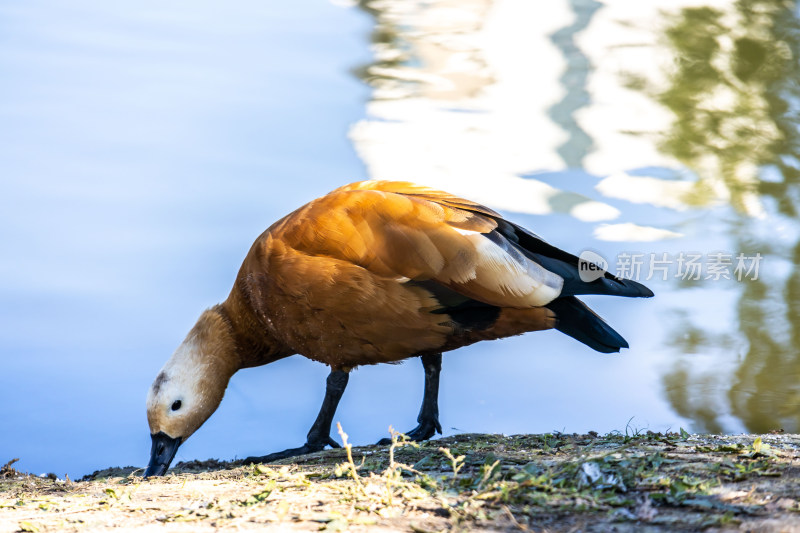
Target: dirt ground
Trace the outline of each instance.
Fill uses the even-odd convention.
[[[724,436],[692,435],[683,432],[666,434],[600,435],[461,435],[421,444],[329,450],[272,465],[244,465],[214,461],[179,463],[166,477],[143,481],[140,470],[122,467],[99,471],[79,481],[34,477],[16,471],[11,463],[0,469],[0,531],[110,531],[118,528],[153,531],[214,531],[218,530],[431,532],[438,531],[546,531],[555,532],[800,531],[800,435]]]

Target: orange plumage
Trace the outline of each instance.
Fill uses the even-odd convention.
[[[328,364],[332,370],[325,403],[304,447],[281,452],[283,458],[334,444],[328,436],[331,419],[351,369],[359,365],[396,362],[413,356],[423,356],[426,373],[426,397],[415,437],[428,439],[439,426],[436,399],[441,353],[482,340],[490,340],[554,327],[601,352],[614,352],[628,343],[574,296],[581,294],[605,294],[623,296],[653,296],[645,286],[607,274],[588,284],[578,277],[578,258],[552,246],[488,208],[444,192],[404,182],[366,181],[345,186],[305,205],[272,225],[256,240],[243,263],[227,301],[206,312],[157,379],[148,404],[155,451],[157,435],[168,435],[169,442],[182,442],[214,411],[222,396],[199,401],[203,412],[186,413],[185,429],[181,429],[180,416],[166,408],[185,388],[203,396],[197,385],[176,374],[214,367],[225,382],[236,369],[265,364],[295,353]],[[277,459],[274,454],[252,460]]]
[[[457,348],[472,342],[554,327],[553,312],[525,304],[525,298],[534,292],[532,284],[518,287],[513,276],[526,275],[525,264],[508,255],[508,265],[482,254],[474,239],[495,229],[500,215],[480,205],[409,183],[363,182],[340,188],[284,217],[258,238],[244,262],[231,295],[233,300],[245,300],[259,312],[274,340],[291,351],[339,368],[395,361],[426,352]],[[503,319],[491,330],[474,335],[456,328],[432,293],[411,281],[432,280],[483,303],[510,308],[529,307],[522,313],[518,310],[512,319]],[[226,302],[233,317],[238,306]]]

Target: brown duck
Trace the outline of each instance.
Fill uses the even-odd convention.
[[[425,373],[424,395],[417,427],[407,433],[414,440],[428,439],[441,429],[438,417],[438,387],[442,353],[477,342],[554,328],[605,354],[629,347],[623,338],[576,297],[584,293],[647,298],[654,294],[641,284],[606,273],[591,283],[580,280],[577,257],[559,249],[482,205],[436,190],[404,182],[368,181],[347,185],[305,205],[272,225],[256,240],[245,259],[226,302],[206,310],[151,385],[146,407],[152,440],[151,459],[144,476],[165,474],[180,444],[193,434],[218,407],[231,376],[240,369],[267,364],[297,353],[330,366],[325,399],[303,446],[264,456],[247,458],[245,462],[267,462],[339,446],[330,436],[332,418],[346,386],[350,370],[360,365],[396,362],[420,355]]]

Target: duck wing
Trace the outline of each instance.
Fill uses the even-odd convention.
[[[534,308],[546,307],[558,316],[557,329],[600,352],[611,352],[627,346],[625,340],[599,317],[574,296],[581,294],[605,294],[623,296],[652,296],[652,292],[639,283],[618,278],[609,273],[589,284],[579,279],[577,257],[557,248],[523,227],[506,220],[498,213],[480,204],[440,191],[405,182],[368,181],[348,185],[306,205],[274,224],[263,236],[262,243],[273,251],[291,249],[291,256],[307,257],[305,261],[291,263],[292,276],[339,283],[346,279],[353,288],[364,284],[357,279],[383,279],[383,290],[393,293],[391,308],[411,308],[449,315],[459,330],[468,332],[476,340],[501,337],[548,327],[545,314],[535,319],[524,314],[516,317],[514,309],[526,313]],[[373,313],[386,308],[378,294],[365,289],[362,296],[378,307]],[[419,299],[420,289],[428,296]]]
[[[406,281],[433,281],[469,298],[494,306],[525,308],[542,306],[560,296],[564,278],[544,267],[498,231],[499,214],[479,204],[439,191],[403,182],[362,182],[338,189],[294,212],[269,230],[271,236],[301,253],[346,261],[364,268],[376,275]]]
[[[406,182],[366,181],[342,187],[296,211],[281,221],[273,233],[295,249],[313,255],[325,255],[357,264],[379,275],[420,281],[433,280],[459,293],[484,303],[502,307],[524,307],[543,306],[559,297],[587,294],[602,294],[633,297],[650,297],[653,293],[643,285],[607,273],[597,280],[588,283],[580,280],[577,257],[550,244],[526,229],[505,219],[498,213],[477,203],[437,190]]]

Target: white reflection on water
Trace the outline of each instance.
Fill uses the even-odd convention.
[[[356,125],[350,133],[373,178],[394,179],[406,177],[480,200],[499,209],[539,215],[564,211],[585,222],[618,219],[620,211],[607,203],[537,179],[535,173],[577,167],[602,175],[645,167],[679,167],[677,161],[658,152],[652,132],[666,129],[670,121],[670,111],[620,83],[618,63],[605,57],[621,58],[622,63],[660,73],[662,65],[653,56],[665,56],[655,44],[658,22],[664,3],[649,3],[650,8],[631,11],[632,17],[619,20],[619,11],[604,7],[587,16],[584,12],[592,2],[550,2],[545,17],[537,4],[521,0],[456,2],[445,0],[434,2],[368,2],[384,32],[396,34],[394,47],[380,41],[374,45],[376,63],[364,72],[376,88],[368,109],[369,118]],[[672,192],[670,205],[683,204],[677,196],[687,187],[654,177],[646,179],[666,182],[657,189],[639,185],[636,200],[664,205],[663,192]],[[628,57],[618,50],[638,50],[638,56]],[[589,62],[605,67],[587,72]],[[682,3],[670,2],[671,9],[680,9]],[[616,197],[625,196],[624,190],[617,189]],[[645,179],[626,176],[628,180]]]
[[[565,62],[547,36],[568,22],[570,15],[566,2],[549,3],[546,17],[538,16],[540,9],[534,2],[511,0],[495,4],[487,0],[442,2],[368,2],[377,15],[380,27],[410,48],[413,61],[404,61],[403,55],[386,51],[406,48],[379,42],[374,45],[377,64],[366,69],[365,75],[377,87],[367,110],[370,118],[357,123],[350,134],[372,177],[380,179],[411,179],[473,198],[499,209],[543,215],[561,209],[582,220],[612,220],[620,214],[616,208],[555,187],[539,180],[521,178],[523,174],[563,167],[555,148],[566,138],[562,128],[547,117],[548,109],[564,96],[557,79]],[[407,64],[383,66],[399,62]]]

